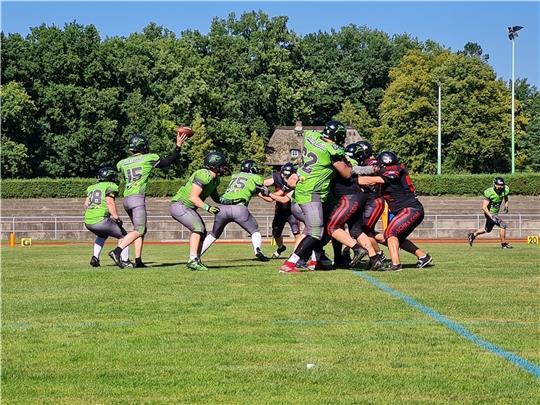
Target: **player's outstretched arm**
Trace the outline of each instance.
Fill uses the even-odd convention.
[[[176,143],[175,148],[170,155],[164,158],[160,157],[160,158],[153,167],[164,168],[169,166],[177,160],[179,156],[180,152],[182,146],[188,138],[189,136],[186,132],[181,132],[181,128],[177,128],[176,135]]]
[[[334,168],[341,177],[346,178],[346,179],[351,177],[352,171],[351,173],[351,168],[349,164],[342,160],[333,163]]]
[[[379,176],[359,176],[357,181],[358,181],[359,186],[360,185],[370,186],[380,184],[384,184],[385,182],[383,178]]]

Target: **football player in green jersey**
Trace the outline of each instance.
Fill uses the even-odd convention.
[[[97,178],[99,182],[88,187],[86,191],[87,197],[84,204],[85,208],[84,223],[86,228],[96,235],[94,246],[94,252],[90,262],[91,267],[99,267],[100,263],[99,259],[101,251],[108,237],[114,237],[118,239],[120,244],[126,232],[122,226],[122,221],[118,215],[115,203],[115,199],[119,191],[117,183],[117,173],[113,167],[102,167],[98,172]],[[121,251],[121,262],[123,267],[133,267],[128,256],[128,249],[127,247]]]
[[[210,196],[215,202],[219,202],[220,198],[217,188],[220,182],[219,177],[227,173],[227,164],[226,157],[220,152],[213,151],[207,154],[204,158],[204,168],[196,171],[192,174],[186,184],[182,186],[172,199],[170,210],[172,217],[191,231],[190,240],[190,251],[187,266],[189,270],[207,270],[207,267],[202,263],[200,259],[202,243],[207,234],[204,222],[196,210],[200,208],[210,213],[215,215],[221,212],[219,208],[205,203],[205,199]]]
[[[222,196],[220,202],[221,203],[220,210],[216,216],[212,230],[205,238],[202,249],[202,254],[220,237],[227,224],[234,222],[241,226],[251,237],[255,255],[258,260],[265,261],[270,260],[264,254],[261,249],[262,243],[262,237],[256,220],[249,211],[247,207],[252,197],[256,194],[261,194],[269,195],[268,191],[263,184],[263,179],[259,174],[259,170],[256,164],[253,160],[244,160],[241,164],[241,172],[233,175],[226,191]]]
[[[121,266],[120,253],[122,249],[134,242],[135,250],[135,263],[134,267],[138,268],[147,266],[142,262],[142,253],[144,237],[147,231],[147,215],[145,201],[145,191],[148,181],[150,173],[154,168],[163,168],[169,166],[178,158],[180,150],[188,135],[182,132],[179,126],[176,131],[176,144],[174,150],[170,156],[163,158],[154,153],[149,153],[149,144],[147,139],[144,135],[138,134],[131,136],[129,143],[129,150],[134,155],[118,162],[117,167],[119,172],[122,173],[126,183],[123,195],[124,196],[123,205],[131,220],[133,225],[133,230],[127,234],[119,246],[108,254],[120,268]]]
[[[496,225],[500,228],[499,233],[502,249],[511,249],[512,247],[506,242],[506,233],[507,225],[499,216],[501,205],[504,201],[503,213],[508,213],[508,196],[510,191],[508,186],[505,184],[504,179],[500,177],[496,177],[493,182],[493,186],[484,191],[484,198],[482,208],[486,221],[484,228],[481,228],[468,234],[468,240],[471,247],[477,236],[486,233],[490,233],[495,225]]]
[[[345,160],[345,154],[343,145],[346,135],[346,128],[340,121],[328,121],[322,133],[315,131],[305,131],[304,136],[304,141],[301,166],[298,170],[299,181],[295,191],[295,199],[304,214],[305,222],[304,237],[288,260],[281,267],[279,272],[288,273],[299,273],[296,264],[301,258],[306,258],[314,250],[316,259],[307,264],[311,268],[316,267],[322,251],[322,240],[324,233],[324,205],[330,198],[330,181],[336,174],[348,179],[351,175],[351,168]]]

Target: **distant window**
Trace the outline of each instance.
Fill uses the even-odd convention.
[[[293,158],[298,158],[300,154],[300,150],[298,149],[290,149],[290,157]]]

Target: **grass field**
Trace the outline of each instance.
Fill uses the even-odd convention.
[[[471,249],[464,244],[426,244],[436,265],[420,272],[412,268],[413,257],[404,255],[404,263],[411,266],[400,273],[336,271],[283,275],[276,272],[281,261],[262,263],[253,261],[249,245],[214,246],[205,260],[212,270],[202,273],[190,272],[184,267],[187,246],[147,246],[144,257],[153,267],[143,270],[120,270],[110,265],[105,249],[100,269],[89,268],[90,246],[35,246],[28,248],[2,248],[2,404],[154,403],[255,404],[307,403],[311,404],[396,403],[539,403],[539,380],[535,374],[495,353],[499,349],[510,352],[537,368],[540,364],[539,247],[516,244],[513,250],[502,251],[497,244],[480,244]],[[378,286],[377,282],[445,317],[496,348],[481,347],[403,299]]]

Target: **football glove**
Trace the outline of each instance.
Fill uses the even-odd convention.
[[[268,196],[271,194],[266,186],[257,186],[256,188],[256,192],[259,193],[264,196]]]
[[[220,212],[220,208],[213,206],[209,206],[207,210],[210,213],[214,215],[218,214]]]

